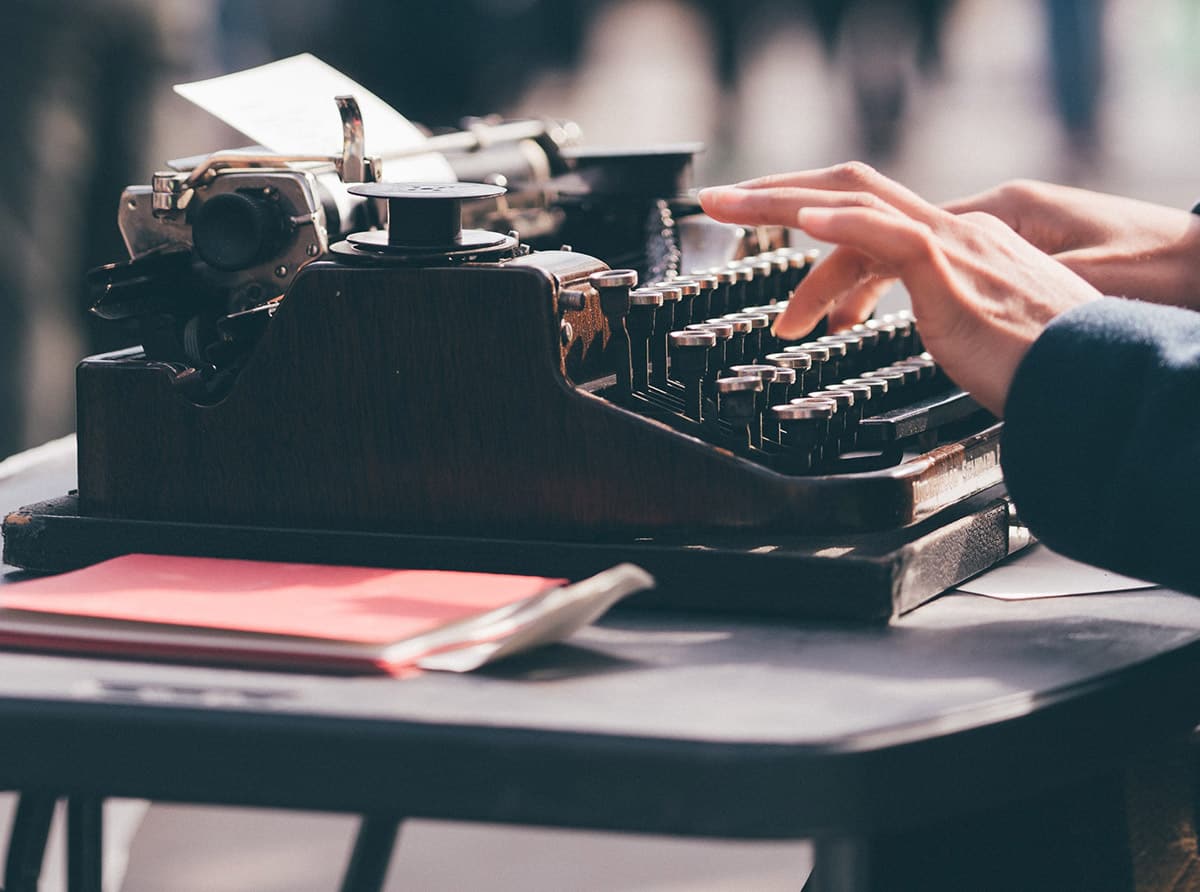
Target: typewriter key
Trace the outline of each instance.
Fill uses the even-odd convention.
[[[687,324],[699,322],[712,315],[711,306],[713,295],[719,284],[719,279],[715,274],[706,272],[690,274],[689,278],[697,283],[700,290],[692,304],[691,318]]]
[[[933,380],[937,375],[939,370],[935,361],[928,354],[922,355],[914,355],[905,360],[902,364],[916,366],[921,372],[921,376],[920,381],[925,382]]]
[[[863,415],[875,414],[884,411],[883,407],[889,387],[889,383],[886,379],[858,377],[844,379],[838,387],[861,386],[865,387],[869,393],[867,405],[865,405]]]
[[[768,354],[763,360],[770,364],[792,369],[795,373],[795,381],[790,390],[793,396],[799,396],[807,391],[807,378],[808,372],[812,365],[812,358],[807,353],[797,352],[781,352]]]
[[[746,362],[755,362],[768,351],[764,351],[762,340],[764,335],[769,329],[770,322],[768,315],[761,313],[744,311],[739,313],[727,314],[725,318],[732,320],[744,319],[750,322],[751,330],[747,333],[744,345],[744,357]]]
[[[732,326],[733,336],[727,346],[727,361],[729,366],[744,364],[747,360],[745,344],[747,335],[754,329],[750,320],[739,317],[735,314],[729,314],[723,317],[710,319],[707,322],[724,322]]]
[[[830,425],[830,434],[831,448],[826,456],[832,458],[845,447],[850,426],[850,417],[855,398],[852,392],[831,387],[824,390],[812,392],[808,397],[835,401],[837,409]]]
[[[788,264],[788,270],[785,277],[785,283],[786,291],[789,296],[801,282],[807,271],[807,259],[804,253],[796,249],[784,249]]]
[[[828,336],[822,336],[817,339],[816,343],[823,345],[829,350],[829,358],[826,364],[823,377],[826,386],[841,380],[844,375],[843,369],[848,352],[847,344],[836,339],[827,340]]]
[[[860,377],[868,379],[882,379],[888,383],[888,390],[884,399],[882,410],[888,411],[901,405],[908,399],[905,384],[907,380],[911,380],[911,376],[906,376],[902,371],[885,367],[872,371],[866,372]]]
[[[781,442],[789,448],[789,458],[798,472],[808,471],[820,459],[823,447],[829,436],[829,427],[837,408],[835,402],[816,398],[806,398],[792,401],[786,405],[772,407],[772,414],[781,427]]]
[[[718,288],[713,292],[710,302],[710,315],[717,316],[729,312],[733,303],[733,289],[737,282],[737,276],[731,269],[724,267],[709,269],[708,273],[716,277],[718,281]]]
[[[626,321],[631,305],[630,291],[637,283],[637,273],[633,270],[609,270],[591,274],[588,282],[599,294],[601,310],[608,323],[610,336],[607,348],[609,363],[616,377],[616,395],[618,399],[628,397],[632,390],[632,364],[629,337]]]
[[[717,336],[712,330],[692,330],[670,332],[669,337],[671,349],[671,371],[674,378],[683,383],[685,390],[685,414],[694,420],[702,421],[702,382],[707,371],[709,354],[716,348]]]
[[[768,398],[765,406],[787,403],[800,392],[795,387],[798,376],[796,370],[786,367],[776,367],[775,379],[768,384]],[[764,433],[768,433],[774,440],[779,438],[779,429],[768,416],[764,421]]]
[[[803,352],[811,357],[812,365],[809,373],[806,378],[808,389],[819,389],[827,383],[831,382],[830,370],[826,368],[830,359],[830,351],[827,345],[812,341],[808,341],[798,345],[785,347],[784,352]]]
[[[895,314],[897,318],[911,323],[912,327],[910,337],[910,348],[913,354],[919,354],[924,351],[924,347],[917,324],[917,320],[912,311],[907,309],[899,311]]]
[[[656,283],[651,286],[662,293],[663,304],[655,312],[655,331],[651,338],[651,380],[658,388],[666,388],[668,383],[667,368],[667,334],[675,329],[676,309],[682,298],[682,289],[674,284]]]
[[[776,352],[782,350],[782,345],[774,333],[774,326],[779,317],[786,311],[786,304],[775,303],[752,308],[749,312],[761,313],[768,317],[768,327],[762,332],[762,347],[763,355]]]
[[[648,288],[640,288],[630,292],[630,301],[631,305],[626,324],[629,333],[632,369],[632,391],[643,393],[647,391],[649,382],[650,341],[655,331],[655,312],[663,303],[663,295],[661,291]]]
[[[895,344],[897,358],[905,358],[917,352],[913,347],[913,335],[914,327],[911,319],[894,314],[885,314],[882,318],[882,322],[895,326],[896,331]]]
[[[817,342],[829,344],[839,343],[845,346],[845,356],[841,359],[839,371],[839,380],[844,377],[855,375],[861,370],[862,340],[856,335],[852,333],[840,333],[818,337]]]
[[[789,294],[787,287],[789,268],[789,262],[788,257],[778,252],[773,252],[769,257],[773,270],[770,280],[770,291],[767,296],[768,301],[775,302],[786,300]]]
[[[920,366],[903,361],[894,363],[884,367],[881,371],[894,371],[899,372],[904,375],[903,383],[905,387],[910,389],[910,394],[908,398],[911,399],[911,390],[925,377],[926,373]]]
[[[767,302],[773,298],[771,292],[774,267],[770,260],[760,255],[758,258],[752,258],[749,265],[755,275],[748,291],[747,305],[757,305]]]
[[[747,304],[759,302],[749,299],[750,286],[754,279],[754,270],[743,261],[733,261],[728,264],[729,270],[734,274],[735,280],[730,290],[730,304],[726,312],[740,312]]]
[[[758,399],[763,389],[763,381],[758,375],[720,378],[716,382],[716,389],[718,400],[718,411],[720,419],[729,425],[732,449],[744,455],[750,451],[755,423],[758,419]]]
[[[924,397],[934,387],[933,383],[938,371],[934,363],[914,357],[891,365],[886,368],[902,371],[908,375],[907,381],[908,391],[906,400],[910,402]]]
[[[728,360],[727,347],[733,336],[733,325],[725,320],[719,322],[699,323],[687,326],[687,330],[710,330],[717,336],[717,344],[710,356],[708,368],[705,379],[707,386],[711,389],[720,373],[728,367]]]
[[[846,430],[843,440],[844,448],[850,448],[857,442],[857,430],[858,424],[866,414],[867,408],[873,396],[872,389],[869,385],[849,382],[844,382],[827,388],[830,391],[846,391],[853,395],[854,399],[849,408],[846,420]]]
[[[700,285],[694,278],[680,276],[669,280],[668,284],[677,287],[681,290],[682,298],[676,309],[674,324],[674,330],[681,330],[694,321],[694,303],[700,292]]]
[[[851,326],[847,331],[858,336],[861,340],[862,350],[859,362],[860,367],[864,370],[877,367],[886,362],[879,355],[880,332],[862,323]]]
[[[879,337],[877,349],[872,361],[883,363],[894,361],[903,357],[897,354],[897,332],[895,326],[877,319],[870,319],[864,324],[876,332]]]
[[[754,445],[761,445],[762,435],[773,436],[776,432],[771,430],[762,417],[768,406],[783,401],[782,394],[776,385],[781,373],[791,371],[775,365],[755,364],[732,365],[729,371],[738,376],[758,376],[763,382],[763,390],[758,400],[759,422],[751,427],[751,438]],[[795,374],[791,374],[792,382]]]

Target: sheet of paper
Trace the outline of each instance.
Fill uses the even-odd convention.
[[[363,119],[366,155],[383,157],[385,178],[391,181],[448,182],[456,179],[444,157],[433,153],[409,157],[399,157],[424,143],[425,137],[417,127],[377,96],[311,54],[302,54],[255,68],[207,80],[177,85],[175,91],[271,151],[282,153],[341,155],[343,127],[333,98],[338,95],[354,95],[358,101]]]
[[[488,640],[435,653],[419,660],[417,664],[421,669],[457,672],[469,672],[483,665],[547,644],[565,640],[577,630],[595,621],[619,601],[630,594],[654,587],[654,580],[647,572],[632,564],[622,564],[573,585],[548,591],[544,595],[529,601],[504,621],[487,630]]]
[[[959,585],[956,590],[1006,600],[1019,600],[1127,590],[1154,587],[1155,584],[1131,578],[1071,560],[1052,551],[1042,544],[1035,544],[1008,558],[990,570]]]

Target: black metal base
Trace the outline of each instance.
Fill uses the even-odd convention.
[[[912,527],[885,532],[822,537],[714,532],[646,538],[581,541],[527,540],[364,531],[257,527],[136,520],[82,515],[74,495],[23,507],[4,520],[4,562],[38,573],[71,570],[127,553],[159,553],[316,563],[487,571],[582,578],[625,560],[640,565],[657,577],[657,589],[634,597],[635,606],[694,609],[764,615],[883,621],[914,608],[999,561],[1022,543],[1010,542],[1009,502],[998,486]]]

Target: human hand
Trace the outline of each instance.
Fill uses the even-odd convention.
[[[1031,180],[1015,180],[979,194],[947,203],[943,208],[955,213],[982,211],[998,217],[1036,247],[1068,266],[1105,294],[1200,309],[1200,216],[1182,210],[1133,199]]]
[[[1185,211],[1127,198],[1030,180],[1014,180],[979,194],[946,203],[943,208],[953,213],[985,212],[1000,219],[1037,248],[1068,266],[1102,293],[1191,308],[1200,310],[1200,216]],[[822,287],[837,295],[829,307],[830,327],[842,328],[866,319],[892,281],[862,272],[862,258],[850,249],[838,248],[823,262]],[[746,188],[773,188],[777,178],[767,177],[738,184]]]
[[[702,191],[699,198],[706,213],[718,220],[749,225],[797,226],[814,238],[840,246],[800,284],[775,328],[785,339],[805,335],[832,306],[892,278],[900,278],[909,289],[924,344],[950,377],[990,410],[1001,416],[1017,366],[1049,320],[1067,309],[1100,297],[1100,293],[1072,271],[1043,253],[993,215],[980,212],[952,213],[928,202],[865,165],[854,162],[826,169],[793,173]],[[839,327],[836,315],[830,315],[831,328]]]

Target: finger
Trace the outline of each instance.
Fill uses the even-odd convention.
[[[1063,232],[1057,221],[1061,213],[1045,190],[1049,188],[1046,184],[1028,180],[1015,180],[977,194],[944,203],[943,209],[958,216],[970,213],[985,213],[1001,221],[1044,252],[1053,253],[1063,248]]]
[[[773,330],[779,337],[789,340],[799,339],[811,331],[819,321],[839,299],[859,286],[870,277],[870,259],[857,250],[838,247],[807,275],[790,297],[787,309],[776,322]]]
[[[874,195],[907,214],[928,223],[944,215],[943,211],[900,184],[861,162],[852,161],[831,167],[769,176],[752,179],[737,184],[737,188],[756,190],[761,189],[800,188],[847,192],[866,192]]]
[[[1007,211],[1007,203],[998,189],[993,188],[970,196],[962,197],[945,202],[940,206],[949,213],[960,214],[971,212],[985,212],[1004,219],[1004,215]]]
[[[850,290],[831,307],[828,314],[828,326],[830,331],[836,332],[861,322],[868,318],[880,299],[895,282],[894,278],[873,276]]]
[[[864,267],[883,279],[893,276],[904,279],[916,301],[913,284],[920,285],[945,274],[942,268],[944,261],[930,226],[906,217],[865,208],[814,208],[800,213],[797,218],[801,228],[814,238],[840,245],[842,249],[860,254],[866,259]],[[797,290],[776,327],[780,337],[792,337],[794,333],[803,333],[805,325],[815,321],[830,301],[818,294],[802,294],[808,284],[807,278]],[[877,295],[849,295],[850,300],[868,300]]]
[[[802,210],[798,215],[799,226],[813,238],[856,249],[873,260],[890,274],[901,275],[908,267],[931,259],[936,252],[932,232],[928,226],[904,216],[884,213],[868,208],[814,208]]]
[[[728,186],[705,189],[698,194],[701,206],[709,216],[720,221],[745,225],[774,225],[796,228],[796,214],[804,207],[836,207],[847,206],[870,207],[883,211],[899,212],[877,196],[866,192],[840,192],[824,190],[795,188],[761,189],[751,190]]]

